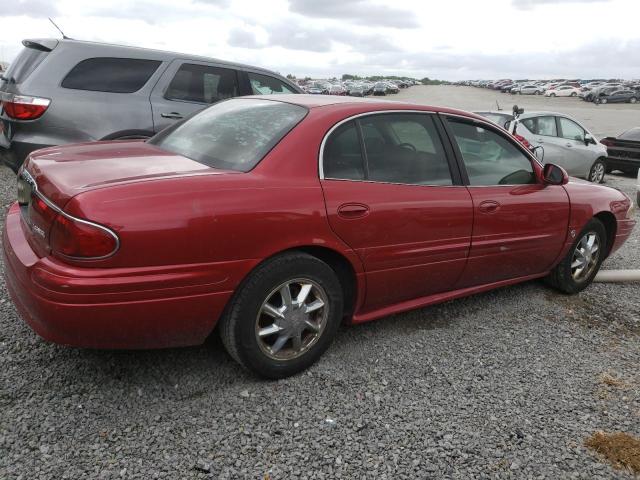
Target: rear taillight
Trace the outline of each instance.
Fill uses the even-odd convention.
[[[526,138],[518,134],[514,133],[513,135],[519,142],[523,144],[526,148],[531,149],[531,146],[530,142],[528,142]]]
[[[10,94],[5,96],[2,101],[2,103],[5,113],[11,118],[19,120],[34,120],[42,116],[49,106],[51,101],[49,99],[29,96],[13,95]]]
[[[83,220],[73,218],[59,213],[52,224],[49,243],[53,253],[58,256],[83,260],[98,259],[110,256],[118,249],[119,243],[117,235],[107,228],[97,224]]]

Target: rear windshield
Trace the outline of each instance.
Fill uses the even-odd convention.
[[[218,103],[204,110],[182,123],[177,124],[153,137],[149,142],[163,149],[186,157],[214,168],[246,172],[250,170],[291,130],[307,115],[307,109],[297,105],[273,101],[256,99],[234,99]]]
[[[67,75],[61,84],[63,88],[114,93],[132,93],[141,89],[161,64],[161,61],[141,59],[101,57],[86,59],[77,64]]]
[[[18,84],[23,82],[47,56],[49,52],[27,47],[26,46],[11,64],[7,72],[3,76],[6,82]]]

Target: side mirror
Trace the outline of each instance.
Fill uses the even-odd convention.
[[[587,146],[590,144],[596,144],[596,142],[594,138],[591,134],[587,133],[584,138],[585,145]]]
[[[569,179],[567,172],[562,168],[554,164],[549,163],[544,166],[543,171],[543,179],[545,183],[552,185],[564,185],[568,183]]]
[[[535,156],[539,161],[541,163],[543,163],[544,159],[544,148],[540,145],[533,147],[532,150]]]

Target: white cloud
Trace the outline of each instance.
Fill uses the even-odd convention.
[[[230,0],[113,0],[109,4],[77,0],[0,0],[0,58],[10,60],[19,52],[23,38],[58,37],[58,33],[45,17],[51,15],[68,36],[73,38],[126,44],[202,55],[262,66],[285,74],[331,76],[344,73],[377,74],[382,73],[447,79],[511,77],[640,77],[640,30],[637,26],[640,3],[634,0],[494,0],[485,3],[474,0],[449,0],[435,4],[421,0],[390,1],[338,0],[272,0],[265,2]]]

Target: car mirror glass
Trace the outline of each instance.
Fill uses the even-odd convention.
[[[532,151],[537,159],[540,163],[543,163],[544,159],[544,148],[540,145],[533,147]]]

